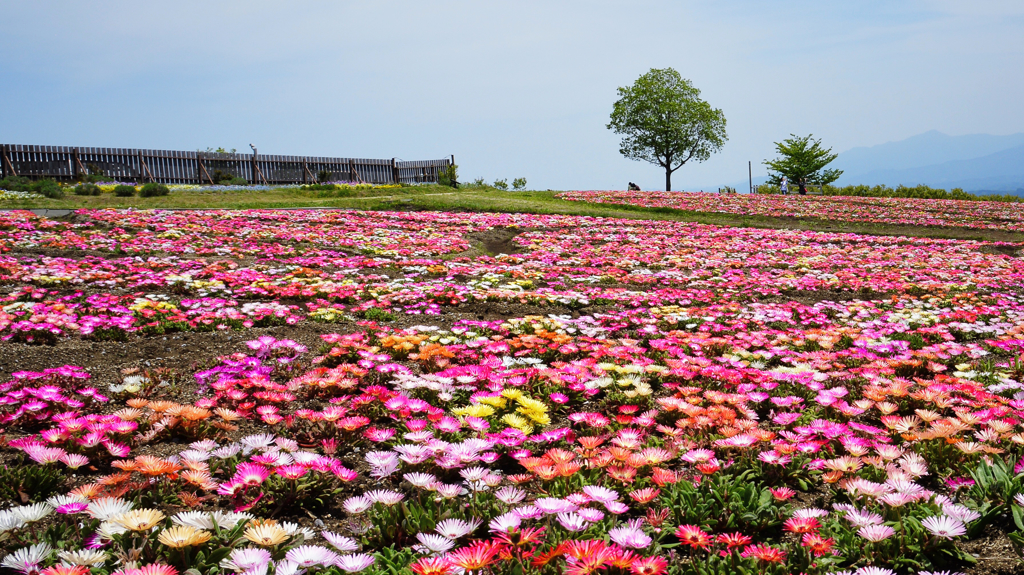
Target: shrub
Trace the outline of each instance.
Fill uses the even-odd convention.
[[[455,188],[458,188],[457,175],[457,170],[458,166],[450,163],[448,167],[438,172],[438,184],[448,186]]]
[[[51,199],[55,199],[62,198],[64,195],[63,191],[55,181],[46,179],[33,183],[28,191],[32,191]]]
[[[329,181],[333,178],[333,174],[327,170],[319,170],[316,177],[318,182],[325,182]]]
[[[29,179],[25,177],[13,176],[8,176],[0,180],[0,189],[12,191],[33,191],[33,182]]]
[[[508,190],[508,184],[506,179],[500,179],[502,180],[497,180],[493,183],[493,187],[497,189],[504,190]]]
[[[73,188],[73,194],[80,196],[97,196],[101,194],[101,189],[96,184],[87,182],[79,184]]]
[[[517,191],[525,189],[527,182],[525,178],[520,177],[513,180],[512,185],[513,189]]]
[[[146,197],[165,196],[169,194],[169,190],[167,186],[159,183],[152,182],[143,185],[139,192],[140,197]]]
[[[331,191],[338,190],[339,186],[335,184],[324,184],[316,183],[302,186],[302,190],[323,191]]]
[[[215,184],[222,185],[246,185],[249,183],[246,179],[229,172],[224,171],[219,169],[215,169],[211,177]]]
[[[136,191],[135,187],[130,185],[123,184],[116,186],[113,190],[114,195],[120,197],[130,197],[135,195]]]

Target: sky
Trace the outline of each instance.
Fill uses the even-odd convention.
[[[251,142],[261,153],[417,160],[455,156],[461,180],[526,177],[530,189],[624,189],[630,180],[647,189],[664,189],[664,171],[657,166],[625,159],[618,152],[619,138],[606,127],[618,87],[629,85],[651,68],[673,67],[700,89],[702,98],[725,113],[729,142],[705,163],[683,166],[673,177],[673,189],[709,189],[747,179],[748,160],[756,177],[766,173],[761,161],[775,157],[774,144],[792,134],[813,134],[836,151],[900,140],[933,129],[952,135],[1024,132],[1024,2],[1017,0],[874,0],[564,1],[342,1],[102,1],[0,0],[0,139],[2,143],[190,150],[221,147],[247,150]]]

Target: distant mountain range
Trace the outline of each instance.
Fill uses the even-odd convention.
[[[934,130],[904,140],[870,147],[859,147],[840,153],[833,166],[845,171],[835,185],[886,185],[894,187],[901,184],[911,186],[921,184],[944,189],[960,188],[973,193],[1017,193],[1024,196],[1024,133],[1002,136],[982,134],[950,136]]]

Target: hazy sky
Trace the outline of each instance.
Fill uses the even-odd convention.
[[[729,140],[722,152],[703,164],[681,167],[672,181],[676,189],[709,188],[747,178],[747,160],[754,160],[754,176],[765,173],[759,162],[774,156],[773,143],[791,133],[813,133],[837,151],[898,140],[932,129],[955,135],[971,133],[1007,134],[1024,131],[1024,3],[1020,0],[770,0],[698,2],[670,1],[365,1],[92,1],[0,0],[0,142],[193,150],[217,145],[246,151],[252,142],[264,153],[420,159],[455,155],[462,179],[526,177],[532,189],[623,189],[629,180],[648,190],[665,187],[659,167],[623,159],[618,153],[618,138],[605,127],[617,90],[653,67],[674,67],[727,116]]]

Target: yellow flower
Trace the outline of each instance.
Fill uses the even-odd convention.
[[[531,434],[533,430],[533,426],[529,424],[528,420],[521,416],[516,414],[507,414],[501,418],[501,422],[502,422],[521,431],[526,434]]]
[[[453,414],[460,416],[469,416],[481,418],[485,418],[494,415],[495,411],[492,407],[484,405],[469,405],[469,406],[458,408],[452,410]]]
[[[211,533],[207,531],[184,525],[177,525],[161,532],[158,537],[159,542],[171,548],[180,548],[200,545],[208,541],[211,537]]]
[[[516,412],[523,414],[534,422],[540,425],[547,425],[551,423],[550,418],[547,413],[521,408]]]
[[[273,546],[281,543],[288,539],[288,535],[285,529],[272,520],[254,520],[246,529],[244,533],[244,537],[255,544],[263,546]]]
[[[164,520],[165,516],[161,511],[153,509],[140,509],[126,512],[111,519],[111,521],[131,531],[145,531],[151,529]]]
[[[509,388],[505,389],[501,392],[501,396],[513,400],[518,400],[524,396],[521,391],[513,388]]]
[[[481,404],[491,406],[495,408],[501,409],[505,407],[507,403],[503,397],[479,397],[474,400]]]

